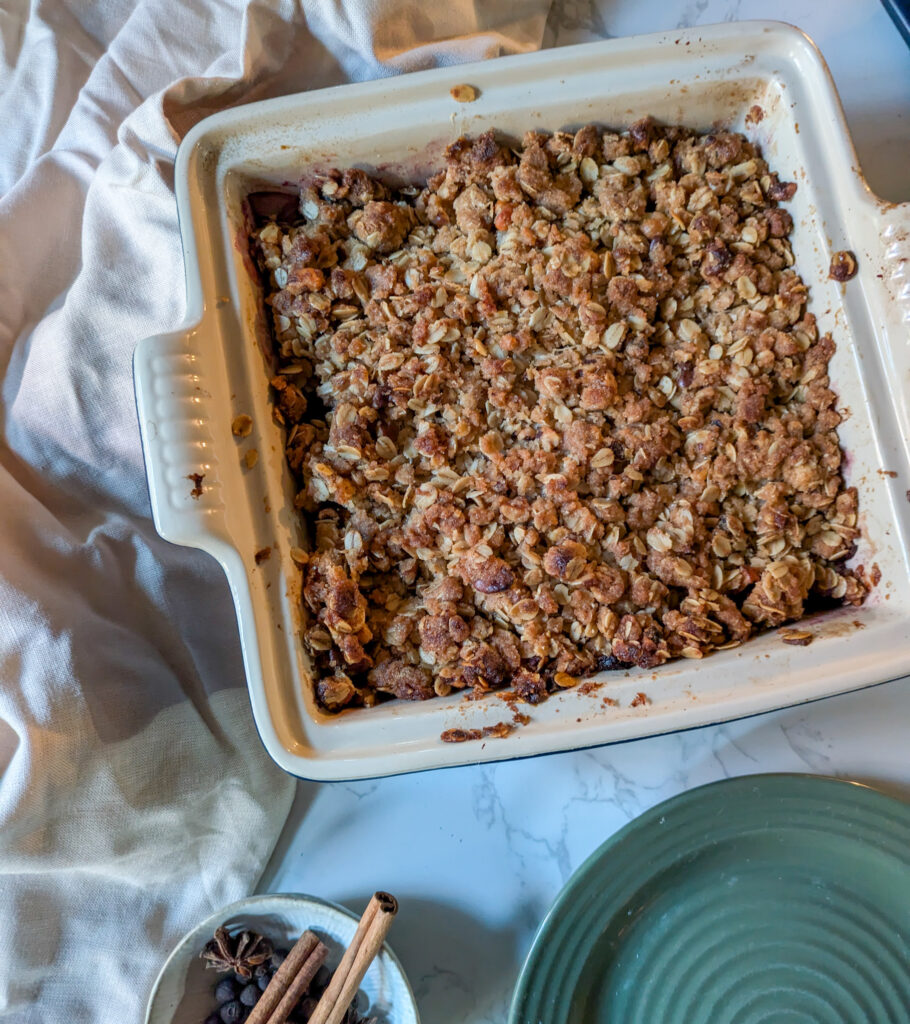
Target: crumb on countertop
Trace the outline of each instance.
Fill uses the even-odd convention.
[[[265,546],[254,553],[254,558],[256,565],[259,565],[266,561],[270,558],[272,551],[272,546]]]

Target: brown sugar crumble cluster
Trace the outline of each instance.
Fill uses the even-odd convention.
[[[392,191],[360,170],[335,171],[302,184],[297,218],[257,224],[252,243],[267,283],[279,368],[271,386],[312,547],[303,567],[304,641],[314,661],[317,698],[328,709],[375,704],[384,694],[407,700],[509,687],[529,704],[602,669],[659,664],[740,644],[756,631],[798,620],[814,599],[861,604],[866,586],[846,565],[857,539],[857,491],[845,486],[828,365],[836,345],[819,335],[788,239],[793,219],[776,201],[792,198],[796,185],[779,182],[751,143],[736,133],[701,134],[643,119],[621,134],[589,126],[574,134],[529,132],[515,149],[489,133],[455,142],[426,187]]]

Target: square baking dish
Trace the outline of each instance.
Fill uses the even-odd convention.
[[[861,176],[831,78],[814,44],[793,27],[774,23],[743,23],[616,40],[416,74],[261,102],[209,116],[189,133],[177,154],[176,187],[187,273],[187,317],[182,329],[140,342],[134,355],[137,399],[155,526],[166,539],[210,552],[224,567],[234,597],[253,711],[264,745],[277,764],[295,775],[320,780],[351,779],[571,749],[711,723],[791,705],[884,681],[910,672],[910,572],[908,546],[910,327],[910,204],[888,205],[870,194]],[[444,729],[473,729],[511,720],[512,710],[499,696],[468,702],[461,694],[414,704],[397,701],[327,716],[315,704],[299,633],[299,576],[289,552],[302,541],[292,504],[293,488],[269,402],[266,329],[258,283],[246,251],[245,195],[254,190],[289,186],[304,170],[355,165],[377,170],[392,179],[418,179],[440,161],[443,147],[459,135],[494,127],[518,138],[528,128],[552,130],[594,122],[622,128],[645,114],[700,130],[725,125],[758,141],[772,169],[800,186],[790,205],[797,268],[810,288],[810,308],[838,343],[830,374],[846,419],[840,429],[848,482],[859,489],[862,535],[855,561],[882,575],[865,606],[824,613],[810,622],[816,640],[807,648],[787,646],[772,632],[698,662],[676,661],[654,670],[605,673],[602,688],[564,691],[535,708],[521,706],[531,719],[502,738],[452,744],[439,740]],[[860,273],[844,287],[827,278],[831,253],[841,248],[855,251]],[[230,426],[239,413],[253,417],[253,433],[240,445]],[[454,104],[448,91],[469,82],[480,94],[472,104]],[[242,467],[241,454],[253,445],[261,458],[251,471]]]

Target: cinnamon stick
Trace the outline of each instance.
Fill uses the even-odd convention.
[[[374,894],[367,906],[356,928],[355,933],[320,1000],[319,1007],[326,1001],[330,1004],[334,1004],[344,979],[350,971],[357,953],[378,910],[379,904],[378,894]]]
[[[363,915],[353,938],[329,984],[309,1019],[309,1024],[339,1024],[352,1001],[367,970],[380,949],[390,928],[398,909],[397,899],[387,893],[377,891],[371,899]]]
[[[306,993],[315,975],[326,959],[328,952],[327,948],[323,943],[319,942],[310,956],[305,962],[298,974],[294,977],[269,1018],[267,1024],[285,1024],[289,1015]]]
[[[288,1014],[307,988],[321,965],[325,960],[328,952],[327,948],[311,930],[303,933],[280,966],[247,1018],[247,1024],[283,1024]],[[278,1010],[284,1006],[284,1016],[279,1016]],[[288,995],[293,991],[297,993],[292,1001]]]

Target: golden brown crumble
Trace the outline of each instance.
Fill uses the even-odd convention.
[[[392,191],[359,169],[335,171],[302,184],[297,219],[260,222],[253,237],[271,308],[279,366],[272,380],[276,416],[287,428],[286,450],[312,546],[294,557],[302,566],[306,646],[314,661],[317,699],[328,709],[376,702],[382,694],[407,699],[508,687],[529,704],[600,670],[635,665],[647,668],[737,645],[759,630],[798,620],[816,598],[860,604],[867,589],[847,565],[857,538],[857,491],[844,485],[828,363],[836,347],[830,336],[819,336],[788,240],[793,219],[776,201],[792,198],[796,185],[779,182],[750,142],[732,133],[697,134],[644,119],[621,134],[589,126],[574,134],[529,132],[514,150],[490,133],[449,146],[445,167],[422,187]]]

